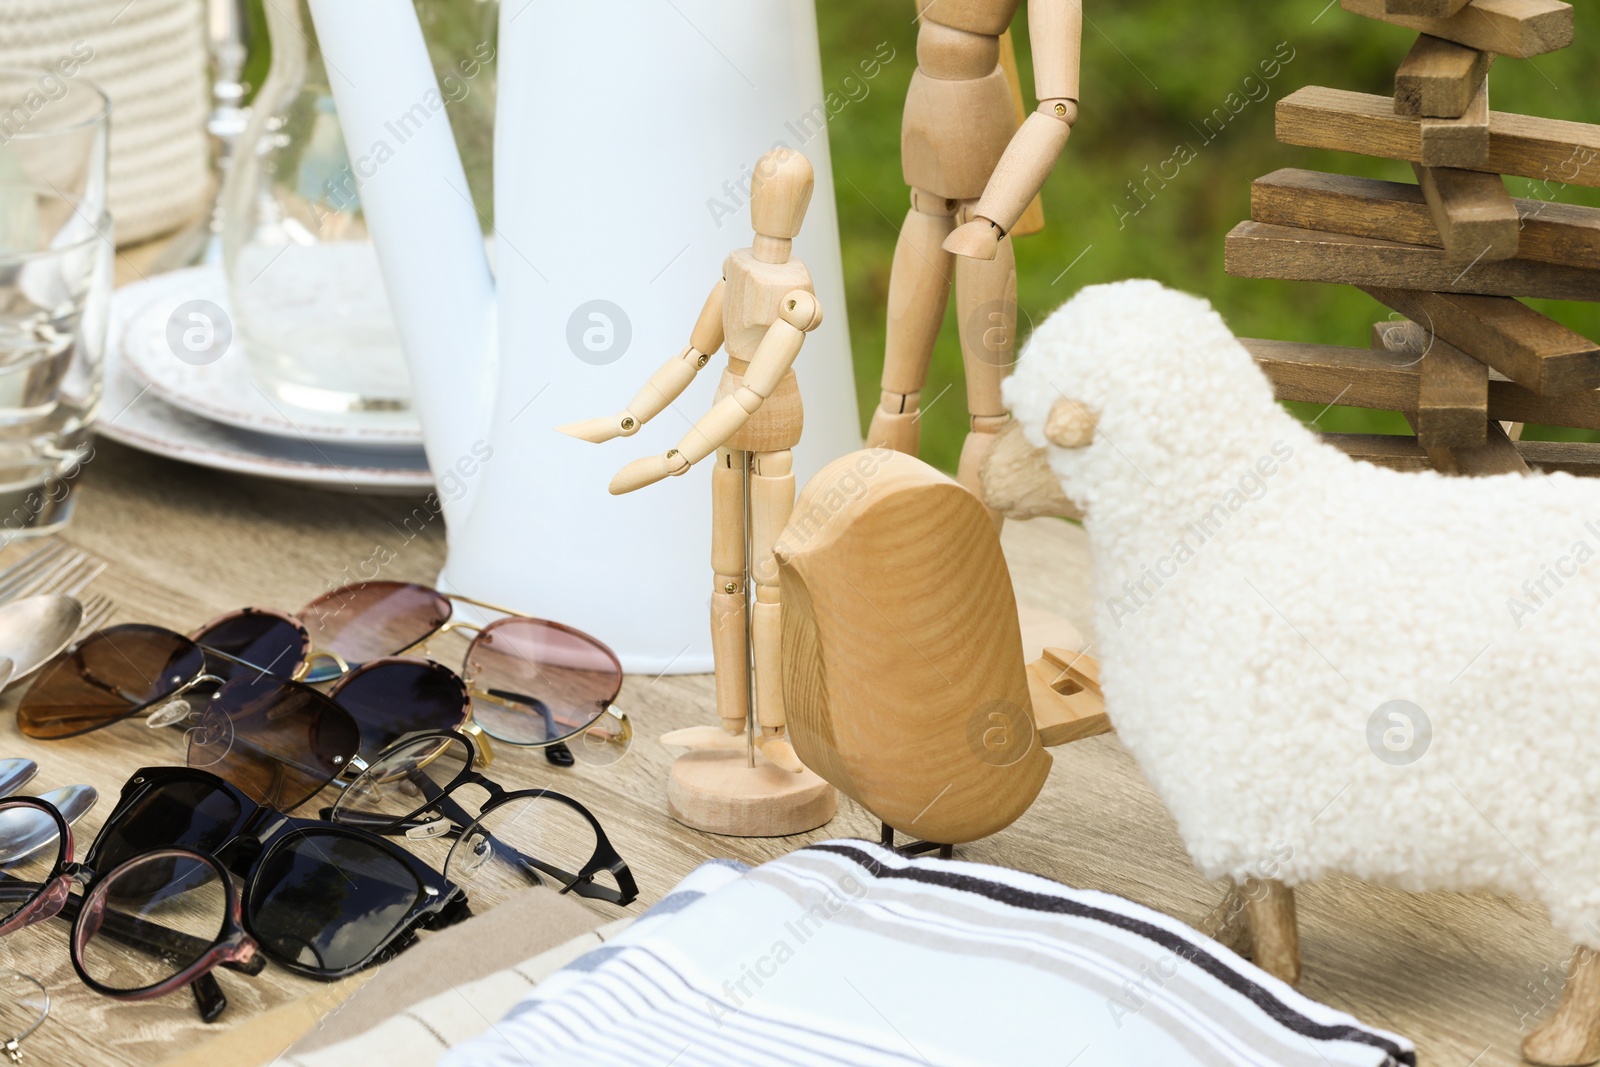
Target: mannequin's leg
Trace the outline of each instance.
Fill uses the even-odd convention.
[[[747,595],[745,584],[746,561],[744,537],[744,470],[748,454],[740,450],[718,449],[712,477],[713,514],[712,529],[712,565],[714,573],[714,587],[711,600],[711,622],[717,710],[725,732],[738,735],[745,730],[748,713],[747,685],[748,653],[746,623]]]
[[[952,280],[953,258],[941,245],[954,227],[954,202],[914,188],[911,206],[897,241],[888,291],[885,356],[880,405],[874,414],[867,438],[868,447],[884,445],[915,456],[920,442],[919,403],[934,345],[943,320]]]
[[[760,750],[772,762],[795,772],[802,767],[785,735],[786,722],[782,688],[781,627],[778,574],[774,551],[775,542],[789,520],[795,501],[795,484],[790,450],[755,453],[751,480],[752,536],[751,541],[752,573],[756,594],[752,624],[755,670],[756,712],[761,729]]]
[[[957,477],[962,484],[982,498],[979,474],[981,464],[1008,418],[1001,394],[1001,383],[1013,368],[1016,331],[1016,270],[1011,238],[1002,238],[995,259],[987,262],[959,256],[955,267],[958,316],[971,429],[963,445]]]

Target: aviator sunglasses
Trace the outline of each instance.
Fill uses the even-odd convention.
[[[328,591],[292,615],[271,609],[245,608],[210,621],[189,635],[197,643],[257,665],[270,672],[317,685],[380,659],[424,654],[429,640],[458,629],[472,633],[459,673],[469,693],[471,717],[489,737],[517,746],[552,747],[594,726],[601,717],[610,714],[624,738],[631,728],[615,702],[624,677],[616,653],[596,638],[563,624],[526,616],[497,605],[413,583],[374,580]],[[455,616],[456,601],[502,615],[482,627]],[[434,723],[419,728],[446,729],[452,724]]]
[[[203,770],[151,767],[136,771],[82,864],[74,862],[71,831],[52,806],[31,797],[0,801],[0,828],[29,832],[38,842],[29,854],[0,853],[0,935],[57,915],[73,921],[68,953],[83,983],[103,995],[127,1000],[151,999],[190,985],[202,1016],[211,1022],[227,1004],[211,971],[218,966],[257,974],[267,960],[308,977],[331,981],[390,958],[413,941],[418,930],[446,925],[467,915],[464,892],[395,844],[359,829],[291,817],[253,802],[242,790]]]
[[[45,741],[77,736],[144,713],[150,726],[189,725],[191,766],[200,758],[235,763],[266,751],[279,761],[308,764],[315,777],[331,769],[318,788],[357,756],[368,761],[396,738],[421,730],[461,728],[473,710],[465,682],[451,670],[433,661],[396,657],[379,658],[341,676],[326,694],[304,683],[270,673],[242,655],[260,651],[247,645],[234,651],[203,644],[165,628],[144,624],[123,624],[95,631],[42,668],[18,705],[18,724],[24,735]],[[288,809],[303,801],[276,796],[267,802]],[[233,767],[200,763],[237,782]],[[220,751],[230,742],[243,744],[236,754]]]

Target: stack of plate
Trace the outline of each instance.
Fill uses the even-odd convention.
[[[120,288],[113,294],[106,349],[104,393],[97,433],[131,447],[201,466],[328,488],[364,492],[412,493],[433,488],[415,413],[316,413],[288,405],[258,385],[236,338],[217,360],[199,365],[176,358],[167,338],[168,322],[182,303],[203,299],[228,310],[227,284],[218,267],[204,266],[161,274]]]

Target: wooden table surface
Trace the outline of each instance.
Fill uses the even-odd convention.
[[[431,583],[444,556],[442,521],[403,544],[395,529],[419,501],[398,497],[340,495],[190,467],[101,441],[78,486],[78,511],[64,538],[110,564],[87,592],[107,594],[119,605],[114,621],[148,621],[186,630],[217,614],[249,603],[295,609],[325,589],[342,584],[381,544],[395,553],[383,576]],[[1518,1063],[1517,1046],[1527,1027],[1556,1003],[1567,949],[1536,905],[1480,896],[1403,894],[1343,879],[1301,887],[1298,899],[1307,994],[1417,1041],[1423,1063],[1443,1067]],[[1003,834],[957,849],[957,857],[1025,869],[1076,886],[1115,892],[1197,925],[1219,904],[1223,888],[1200,878],[1190,864],[1171,819],[1114,735],[1054,750],[1056,763],[1043,793],[1030,812]],[[620,699],[634,721],[637,739],[623,760],[606,767],[551,768],[539,753],[499,746],[493,775],[508,786],[549,785],[573,794],[594,810],[639,879],[641,911],[701,861],[715,856],[759,862],[833,835],[876,837],[877,823],[847,800],[827,828],[795,838],[746,840],[712,837],[675,824],[665,813],[664,789],[672,754],[653,740],[667,729],[714,722],[710,676],[628,677]],[[49,1020],[25,1045],[28,1062],[39,1064],[153,1064],[204,1040],[217,1029],[199,1022],[187,993],[138,1005],[100,998],[81,985],[68,964],[64,923],[51,922],[0,938],[0,964],[41,977],[55,1001]],[[0,707],[0,756],[29,756],[41,765],[36,790],[85,781],[103,793],[78,835],[85,849],[133,769],[182,761],[176,735],[127,723],[75,739],[41,744],[21,737],[10,714],[19,695],[13,689]],[[1004,541],[1021,605],[1060,613],[1088,633],[1087,544],[1081,528],[1053,520],[1007,524]],[[255,979],[219,972],[231,1004],[220,1027],[304,994],[317,985],[270,967]],[[0,553],[0,567],[27,549],[18,543]],[[620,910],[586,901],[610,919]],[[1073,1045],[1063,1034],[1063,1063]]]

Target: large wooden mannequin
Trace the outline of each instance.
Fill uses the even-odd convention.
[[[669,796],[675,817],[705,830],[754,836],[808,830],[830,819],[836,802],[832,789],[803,767],[786,736],[782,683],[779,589],[773,546],[792,513],[796,493],[790,449],[800,440],[803,418],[801,396],[793,366],[808,333],[823,321],[809,272],[790,252],[810,201],[815,177],[808,159],[784,147],[765,154],[757,164],[751,187],[752,246],[732,251],[695,324],[688,347],[658,370],[622,412],[557,428],[592,443],[632,434],[676,399],[725,342],[729,358],[713,406],[671,451],[630,462],[611,480],[610,493],[624,494],[685,471],[714,453],[711,624],[720,727],[690,728],[665,735],[661,742],[696,750],[676,764]],[[756,723],[747,739],[752,645]],[[762,753],[762,767],[745,758],[747,743]],[[755,604],[749,608],[748,583],[754,580]]]
[[[915,455],[919,444],[920,395],[954,280],[971,428],[961,454],[958,481],[981,496],[978,468],[1007,418],[999,386],[1012,365],[1016,315],[1016,271],[1009,234],[1042,186],[1064,148],[1078,112],[1082,0],[1029,0],[1028,15],[1038,108],[1018,126],[1008,84],[999,62],[1000,40],[1021,0],[919,0],[918,68],[907,93],[902,132],[902,169],[911,191],[911,206],[896,246],[889,289],[883,391],[867,440]]]

